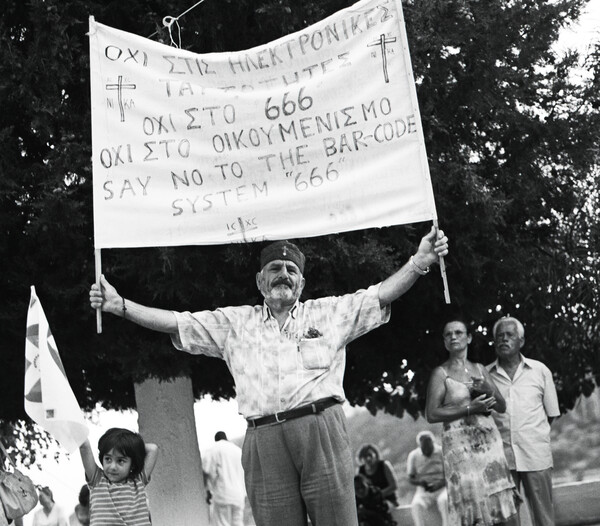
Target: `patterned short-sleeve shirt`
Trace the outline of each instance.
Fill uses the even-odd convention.
[[[144,472],[133,479],[129,479],[120,483],[111,483],[101,469],[97,467],[93,477],[89,483],[90,491],[90,526],[151,526],[148,502],[145,487],[148,481]]]
[[[342,402],[345,398],[342,384],[345,367],[345,351],[347,343],[390,320],[390,305],[381,308],[379,301],[379,285],[338,297],[329,297],[296,303],[281,330],[267,305],[230,307],[210,311],[175,313],[179,331],[171,337],[176,348],[194,354],[203,354],[224,359],[234,379],[239,410],[247,418],[266,415],[289,409],[327,397],[334,397]]]

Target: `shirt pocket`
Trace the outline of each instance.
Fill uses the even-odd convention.
[[[300,339],[298,342],[298,349],[300,353],[303,367],[308,370],[328,369],[331,364],[331,358],[328,345],[324,338],[320,337],[321,338]]]

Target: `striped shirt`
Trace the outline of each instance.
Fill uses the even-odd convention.
[[[294,408],[322,398],[333,397],[343,402],[345,398],[342,384],[345,365],[346,344],[388,321],[390,316],[390,306],[381,308],[378,295],[379,285],[339,297],[329,297],[296,303],[281,329],[267,305],[230,307],[210,311],[175,313],[179,331],[171,336],[175,348],[194,354],[203,354],[224,359],[234,379],[239,410],[246,418],[256,417]]]
[[[148,481],[144,472],[133,479],[129,479],[120,483],[111,483],[104,474],[103,470],[97,467],[95,474],[89,484],[90,490],[90,513],[91,517],[90,526],[150,526],[151,524],[145,487]]]

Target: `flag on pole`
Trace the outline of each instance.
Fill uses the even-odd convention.
[[[52,334],[34,286],[32,286],[27,321],[25,356],[24,404],[26,413],[39,425],[50,434],[69,452],[75,451],[86,439],[89,431],[80,408],[70,386]]]

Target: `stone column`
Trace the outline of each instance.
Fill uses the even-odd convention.
[[[139,423],[139,431],[146,441],[156,443],[159,447],[158,460],[147,489],[151,512],[153,526],[208,526],[208,506],[205,499],[205,489],[202,474],[202,468],[194,417],[194,400],[190,377],[181,377],[167,382],[150,379],[135,385],[135,394]]]

